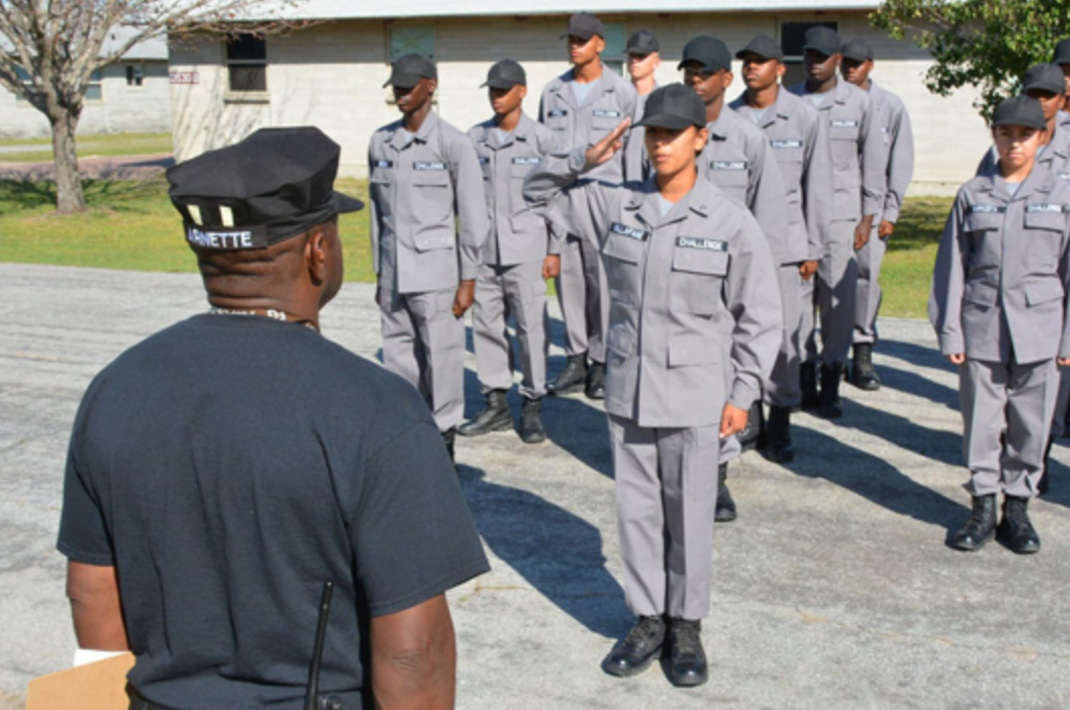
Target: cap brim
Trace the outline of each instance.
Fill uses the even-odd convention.
[[[991,125],[992,128],[1009,125],[1014,126],[1014,125],[1027,127],[1036,130],[1042,130],[1046,128],[1046,125],[1043,121],[1038,125],[1020,117],[1012,117],[994,121]]]
[[[650,48],[636,47],[626,49],[625,53],[628,55],[638,55],[647,56],[660,50]]]
[[[1062,83],[1058,85],[1050,84],[1046,82],[1040,82],[1030,85],[1023,85],[1022,90],[1021,90],[1023,94],[1033,90],[1040,90],[1050,92],[1059,95],[1064,94],[1066,90],[1065,83]]]
[[[365,205],[362,201],[339,192],[335,191],[333,195],[334,200],[338,213],[350,213],[360,211],[364,209]]]
[[[417,74],[401,73],[392,73],[389,79],[384,83],[383,87],[394,86],[407,89],[416,86],[423,77]]]
[[[642,120],[634,124],[635,126],[646,127],[655,127],[666,128],[670,130],[683,130],[691,126],[699,127],[694,122],[686,118],[680,116],[668,114],[655,114],[650,116],[644,116]]]
[[[596,32],[582,33],[567,32],[562,34],[560,38],[563,39],[573,36],[577,37],[585,42],[590,40],[590,39],[598,34]]]
[[[843,58],[861,62],[870,61],[872,60],[872,57],[860,52],[856,53],[851,51],[843,51],[842,54]]]
[[[829,49],[823,46],[818,46],[811,44],[806,44],[803,48],[803,52],[810,50],[817,52],[827,57],[831,56],[837,52],[830,52],[826,50]]]
[[[488,87],[497,89],[506,90],[510,89],[519,84],[522,84],[523,82],[506,79],[502,79],[492,79],[488,80],[481,85],[480,88]]]
[[[736,59],[744,59],[746,55],[753,55],[764,60],[774,59],[780,62],[783,62],[783,56],[779,54],[771,54],[751,48],[745,48],[740,50],[734,55]]]
[[[1052,64],[1058,65],[1059,66],[1070,65],[1070,56],[1064,56],[1060,57],[1057,57],[1052,60]]]

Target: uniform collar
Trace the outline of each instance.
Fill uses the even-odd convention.
[[[636,212],[643,223],[653,228],[684,220],[693,213],[705,218],[709,216],[715,196],[716,188],[699,174],[693,187],[663,218],[658,202],[659,196],[655,175],[650,177],[642,183],[640,189],[631,193],[623,208],[628,211]]]
[[[516,127],[506,138],[506,142],[500,145],[493,144],[490,139],[493,131],[499,127],[493,117],[483,124],[482,130],[479,136],[478,141],[485,144],[490,148],[499,149],[513,145],[515,141],[526,142],[534,126],[533,120],[528,117],[527,114],[522,112],[520,119]]]
[[[422,143],[427,143],[432,132],[437,129],[439,120],[434,110],[431,110],[425,118],[418,131],[414,134],[409,134],[403,138],[404,124],[404,120],[399,121],[393,134],[390,142],[396,149],[401,150],[405,148],[414,141],[418,141]]]
[[[712,142],[715,140],[725,140],[731,132],[732,123],[735,116],[729,105],[725,104],[722,108],[721,112],[715,121],[706,125],[709,135],[708,142]]]
[[[783,86],[779,86],[775,102],[767,107],[759,125],[760,128],[765,128],[773,124],[778,117],[785,120],[790,119],[790,115],[787,110],[787,102],[791,100],[784,98],[785,94],[791,94]],[[742,107],[750,108],[746,100],[746,90],[729,105],[734,109]]]
[[[557,78],[555,82],[548,87],[548,91],[556,94],[573,108],[579,108],[584,104],[593,102],[593,92],[589,92],[583,104],[576,104],[574,92],[569,88],[569,84],[574,81],[573,70],[571,68]],[[599,91],[603,93],[613,93],[616,88],[609,75],[613,72],[602,62],[602,73],[597,82]]]
[[[983,175],[984,179],[976,188],[978,192],[990,194],[991,196],[1004,202],[1013,202],[1027,199],[1035,194],[1048,195],[1054,188],[1054,177],[1049,169],[1039,166],[1035,163],[1030,173],[1020,186],[1013,197],[997,190],[997,179],[1000,175],[997,162],[991,169]]]

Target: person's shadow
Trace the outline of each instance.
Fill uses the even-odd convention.
[[[481,535],[490,549],[552,603],[591,631],[609,638],[618,638],[625,633],[632,616],[625,604],[622,588],[606,568],[601,535],[596,527],[574,514],[528,491],[490,482],[482,470],[459,464],[458,472],[465,495]]]

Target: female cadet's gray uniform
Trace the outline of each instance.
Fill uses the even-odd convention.
[[[447,431],[459,424],[463,416],[465,331],[463,319],[453,316],[452,307],[460,280],[477,279],[480,251],[489,229],[480,168],[474,147],[466,135],[430,112],[416,134],[408,134],[399,120],[380,129],[371,137],[368,159],[373,264],[378,276],[384,365],[417,387],[428,403],[441,432]],[[459,217],[459,232],[454,226]]]
[[[601,76],[582,102],[577,101],[571,69],[549,82],[542,92],[539,110],[539,121],[554,131],[563,150],[593,145],[607,135],[626,117],[636,118],[638,97],[632,85],[603,64]],[[605,363],[605,327],[608,310],[605,295],[604,277],[597,252],[592,246],[575,234],[568,234],[561,252],[560,274],[555,283],[566,331],[566,352],[570,357],[587,353],[591,360]],[[586,175],[584,179],[619,185],[623,180],[623,152]],[[588,210],[588,205],[578,200],[579,192],[570,199],[574,211]]]
[[[557,148],[557,139],[552,131],[523,114],[515,129],[500,141],[497,124],[493,118],[475,126],[468,133],[474,144],[482,168],[487,208],[491,226],[488,238],[484,243],[473,311],[473,332],[478,374],[483,390],[507,390],[513,385],[512,354],[506,323],[510,312],[514,315],[523,379],[519,389],[523,398],[538,399],[545,395],[547,350],[549,325],[546,304],[546,283],[542,276],[543,261],[548,254],[560,253],[560,240],[551,239],[545,218],[526,203],[521,193],[524,178],[542,158]]]
[[[999,184],[993,171],[973,178],[960,189],[945,226],[935,265],[928,313],[944,355],[966,353],[966,362],[959,367],[961,408],[964,420],[964,455],[972,477],[967,489],[975,498],[1001,492],[1020,499],[1034,496],[1043,470],[1043,456],[1057,394],[1056,357],[1070,357],[1070,319],[1066,318],[1070,278],[1070,186],[1047,170],[1035,167],[1012,198]]]
[[[857,298],[857,262],[853,245],[855,228],[863,215],[879,216],[882,212],[885,187],[885,152],[872,100],[867,93],[838,77],[836,85],[816,107],[826,123],[833,168],[831,215],[822,258],[817,276],[817,304],[820,312],[822,341],[821,362],[828,367],[843,367],[852,344]],[[808,361],[816,361],[818,356],[812,311],[804,315],[803,338]],[[791,92],[808,100],[811,95],[804,82],[791,88]]]
[[[525,181],[525,197],[548,208],[548,215],[601,250],[610,292],[606,402],[613,454],[626,599],[634,614],[699,620],[708,614],[712,568],[711,537],[718,481],[709,468],[718,458],[719,425],[726,400],[745,411],[756,398],[772,367],[780,341],[781,309],[771,253],[757,221],[740,205],[704,179],[697,180],[691,192],[662,217],[655,179],[616,187],[589,181],[579,188],[592,209],[578,215],[558,193],[577,182],[586,160],[583,146],[564,157],[547,157]],[[723,360],[726,321],[731,321],[731,365]],[[734,365],[736,378],[726,393],[723,370]]]

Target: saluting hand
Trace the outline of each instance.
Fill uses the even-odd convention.
[[[608,161],[618,152],[622,149],[622,139],[631,124],[631,118],[625,118],[621,123],[601,140],[586,150],[586,169],[592,168]]]
[[[720,427],[720,438],[724,439],[746,428],[748,417],[748,410],[738,408],[730,403],[726,403],[723,410],[722,419]]]

